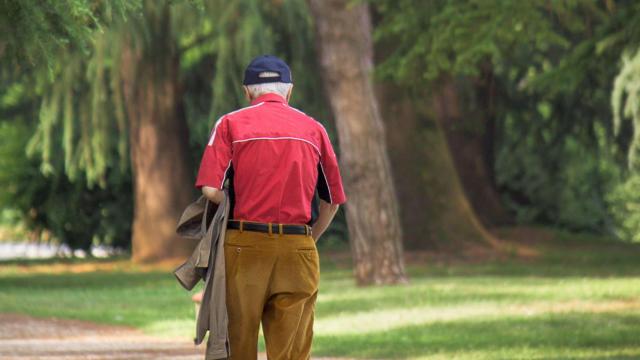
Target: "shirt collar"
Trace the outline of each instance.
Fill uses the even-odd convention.
[[[262,102],[272,102],[287,103],[285,99],[279,95],[274,93],[267,93],[259,96],[251,101],[251,105],[255,105]]]

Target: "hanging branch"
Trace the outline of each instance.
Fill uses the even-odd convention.
[[[622,67],[620,72],[615,78],[611,100],[614,118],[614,126],[615,134],[619,135],[622,122],[624,118],[631,120],[633,127],[633,134],[628,151],[628,168],[632,171],[637,173],[640,168],[640,49],[635,54],[627,53],[623,54],[622,59]]]

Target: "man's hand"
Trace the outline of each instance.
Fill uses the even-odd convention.
[[[312,228],[312,236],[316,242],[317,242],[320,237],[331,223],[340,205],[334,204],[330,204],[324,201],[325,200],[320,200],[319,209],[319,215],[317,219]]]
[[[205,197],[213,202],[217,204],[221,203],[224,197],[224,192],[216,188],[205,186],[202,187],[202,192]]]

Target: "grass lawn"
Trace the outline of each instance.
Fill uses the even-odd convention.
[[[593,238],[559,234],[550,241],[529,244],[541,252],[540,256],[528,260],[508,259],[465,262],[430,256],[411,262],[408,267],[411,279],[409,285],[359,288],[354,285],[346,256],[331,256],[321,250],[321,287],[316,310],[314,354],[318,356],[339,356],[374,359],[392,358],[417,359],[640,359],[640,245],[617,244]],[[58,261],[0,262],[0,311],[89,320],[106,323],[132,325],[154,335],[192,337],[194,329],[194,309],[188,293],[180,288],[169,269],[149,268],[132,265],[125,261],[73,261],[69,267]]]

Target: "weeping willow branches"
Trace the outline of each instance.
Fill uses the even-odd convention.
[[[614,126],[616,133],[620,132],[621,125],[623,118],[627,118],[631,120],[633,124],[633,135],[629,146],[628,157],[628,166],[630,170],[637,173],[640,169],[640,50],[634,53],[625,53],[622,57],[622,69],[615,79],[614,86],[611,99],[612,103],[614,118]]]
[[[212,82],[212,102],[211,113],[214,118],[243,104],[244,98],[241,85],[244,68],[252,58],[258,55],[269,53],[277,54],[287,60],[292,66],[294,74],[309,68],[309,62],[313,60],[313,46],[311,20],[304,0],[287,0],[275,5],[271,2],[251,0],[240,0],[236,1],[213,1],[205,2],[203,10],[207,19],[213,19],[213,25],[208,33],[210,37],[211,53],[215,58],[215,75]],[[307,91],[318,86],[309,86],[309,76],[296,78],[296,90]]]
[[[4,69],[10,69],[14,72],[32,68],[42,67],[52,76],[57,63],[59,52],[72,47],[82,52],[90,51],[92,37],[94,33],[104,31],[105,26],[115,18],[124,18],[127,13],[139,7],[139,1],[124,0],[6,0],[0,2],[0,51],[0,58]]]
[[[27,147],[27,153],[31,156],[41,154],[41,169],[44,174],[52,174],[61,167],[73,182],[81,170],[85,172],[87,184],[91,188],[95,183],[104,189],[107,184],[107,175],[111,164],[119,164],[112,169],[119,174],[126,174],[128,162],[127,131],[121,91],[119,84],[118,71],[114,71],[113,66],[118,56],[117,47],[113,47],[115,34],[111,31],[93,36],[91,54],[88,58],[69,50],[59,58],[59,62],[53,70],[55,81],[45,85],[39,117],[39,124]],[[64,155],[62,164],[54,163],[59,157],[51,156],[54,151],[61,151]]]
[[[41,156],[43,174],[53,174],[62,168],[73,182],[81,171],[86,174],[87,186],[107,187],[108,177],[126,175],[130,170],[130,159],[127,111],[122,89],[121,64],[125,36],[143,53],[155,57],[166,55],[166,42],[174,42],[179,49],[181,77],[200,68],[194,65],[201,62],[214,64],[211,81],[210,115],[206,121],[197,121],[195,131],[206,135],[218,116],[242,105],[244,101],[241,85],[244,66],[255,56],[266,53],[273,53],[283,57],[291,64],[293,72],[300,74],[314,61],[311,21],[304,0],[286,0],[276,3],[252,0],[191,2],[143,0],[125,8],[121,6],[98,7],[102,2],[97,1],[95,12],[108,14],[125,9],[126,13],[93,31],[82,49],[70,46],[59,51],[55,61],[47,72],[46,80],[38,81],[42,98],[38,126],[28,146],[28,154]],[[322,96],[314,93],[318,88],[316,76],[302,76],[296,79],[296,90],[300,98],[311,99],[308,109],[319,108]],[[170,10],[171,32],[169,38],[157,39],[150,35],[158,32],[158,23],[150,20],[162,9]],[[56,152],[62,152],[64,156],[55,156]],[[136,64],[126,64],[135,68]]]

